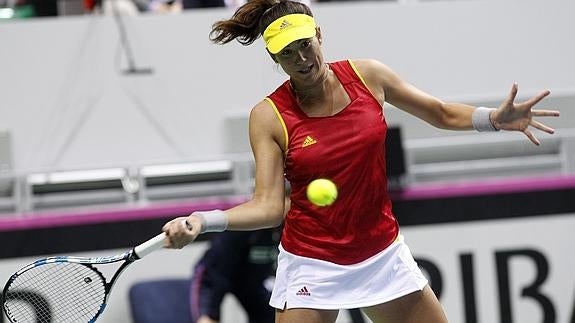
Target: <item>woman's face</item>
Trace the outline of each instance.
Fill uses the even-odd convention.
[[[291,43],[284,48],[278,53],[274,55],[276,62],[280,64],[283,70],[290,76],[292,81],[296,83],[306,84],[313,83],[321,78],[325,66],[322,52],[321,51],[321,35],[318,31],[315,37],[298,40]]]

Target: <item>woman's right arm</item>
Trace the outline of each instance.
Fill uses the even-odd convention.
[[[273,227],[280,225],[283,219],[284,211],[285,188],[284,177],[284,149],[285,141],[283,129],[274,110],[267,101],[262,101],[252,109],[250,116],[249,129],[250,142],[254,156],[256,168],[255,181],[255,191],[251,200],[226,211],[226,215],[228,219],[228,228],[232,230],[252,230]]]
[[[224,211],[223,215],[227,221],[227,230],[253,230],[278,226],[283,221],[285,192],[284,175],[284,151],[285,141],[283,129],[274,110],[267,101],[262,101],[255,106],[250,113],[249,126],[249,137],[256,164],[255,189],[252,199],[244,203]],[[175,218],[164,225],[163,230],[169,236],[169,241],[166,246],[172,248],[181,248],[194,240],[201,232],[203,223],[200,217],[195,212],[187,217]],[[187,230],[183,223],[185,219],[192,228]],[[205,218],[211,215],[206,213]]]

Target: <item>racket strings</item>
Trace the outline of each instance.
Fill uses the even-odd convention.
[[[95,269],[82,264],[66,262],[58,262],[56,263],[47,263],[33,268],[21,274],[10,284],[6,298],[6,312],[14,322],[87,322],[93,319],[100,310],[101,306],[104,302],[106,293],[104,280],[100,273]]]

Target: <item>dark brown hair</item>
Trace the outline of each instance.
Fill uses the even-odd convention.
[[[217,44],[225,44],[235,39],[240,43],[244,45],[249,45],[262,35],[267,26],[280,17],[290,14],[306,14],[313,17],[312,12],[308,6],[300,2],[285,0],[252,0],[239,7],[230,19],[218,21],[213,24],[210,34],[210,40]]]

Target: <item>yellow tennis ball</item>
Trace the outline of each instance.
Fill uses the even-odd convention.
[[[317,179],[308,184],[306,191],[307,197],[312,203],[318,206],[328,206],[334,203],[338,195],[338,191],[336,185],[331,181],[327,179]]]

